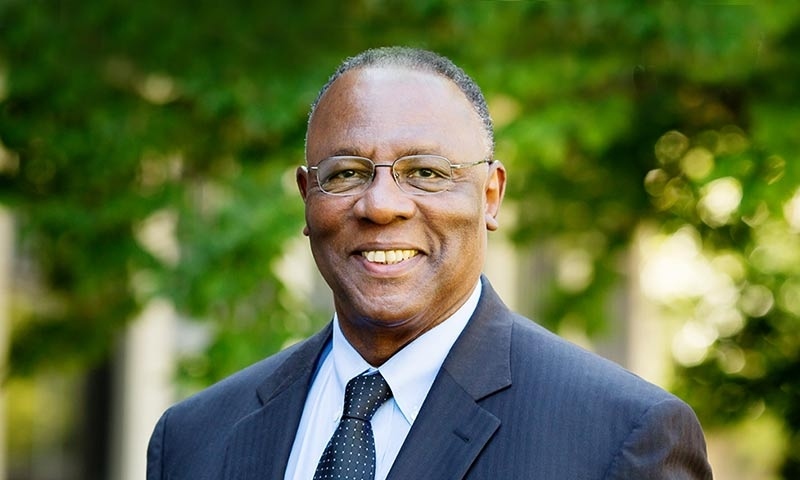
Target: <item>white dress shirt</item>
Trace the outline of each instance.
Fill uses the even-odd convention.
[[[343,335],[339,326],[338,317],[334,315],[332,345],[322,362],[311,385],[286,469],[285,480],[312,480],[319,460],[327,444],[338,425],[343,408],[345,387],[349,380],[365,372],[378,370],[389,384],[394,396],[379,408],[372,419],[376,451],[376,480],[385,480],[445,358],[476,308],[481,292],[481,284],[479,280],[470,297],[451,317],[422,335],[396,353],[377,369],[368,364],[350,344]]]

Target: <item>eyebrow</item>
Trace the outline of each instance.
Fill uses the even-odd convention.
[[[439,152],[439,148],[417,147],[411,147],[401,152],[395,159],[408,156],[421,155],[429,155],[446,156],[442,153],[436,153]],[[335,150],[331,156],[354,156],[368,158],[372,160],[372,155],[367,155],[357,148],[353,147],[346,147]]]
[[[342,148],[335,150],[331,156],[362,156],[358,149],[354,148]]]

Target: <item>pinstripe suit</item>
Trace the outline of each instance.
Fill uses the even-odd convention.
[[[677,398],[631,374],[616,365],[572,345],[526,319],[508,310],[485,279],[482,296],[474,315],[449,354],[389,474],[389,480],[508,479],[574,480],[583,479],[711,479],[702,431],[692,410]],[[316,363],[331,334],[330,325],[315,336],[246,369],[169,409],[157,424],[149,446],[147,480],[212,479],[245,480],[282,479]]]

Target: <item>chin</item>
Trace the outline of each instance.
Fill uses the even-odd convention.
[[[399,309],[401,308],[378,309],[364,309],[358,316],[368,322],[377,326],[394,327],[398,327],[406,324],[413,320],[417,316],[409,312],[405,312]]]
[[[407,303],[403,303],[396,305],[382,305],[376,309],[375,304],[369,305],[364,308],[358,308],[354,302],[349,305],[357,307],[349,309],[346,313],[355,319],[359,319],[360,323],[379,328],[400,328],[416,322],[421,316],[417,310],[410,310]]]

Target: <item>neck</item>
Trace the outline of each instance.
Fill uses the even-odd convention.
[[[339,326],[345,338],[360,355],[366,361],[374,367],[379,367],[404,347],[452,316],[465,304],[474,290],[474,286],[468,290],[454,297],[455,302],[448,302],[448,306],[441,305],[432,305],[424,311],[406,318],[384,318],[378,319],[350,309],[348,302],[335,302]]]
[[[441,322],[437,322],[420,331],[408,331],[399,327],[388,327],[384,325],[376,326],[374,321],[369,321],[355,325],[350,321],[344,320],[340,317],[339,325],[345,338],[368,364],[374,367],[380,367],[396,353],[417,338]]]

